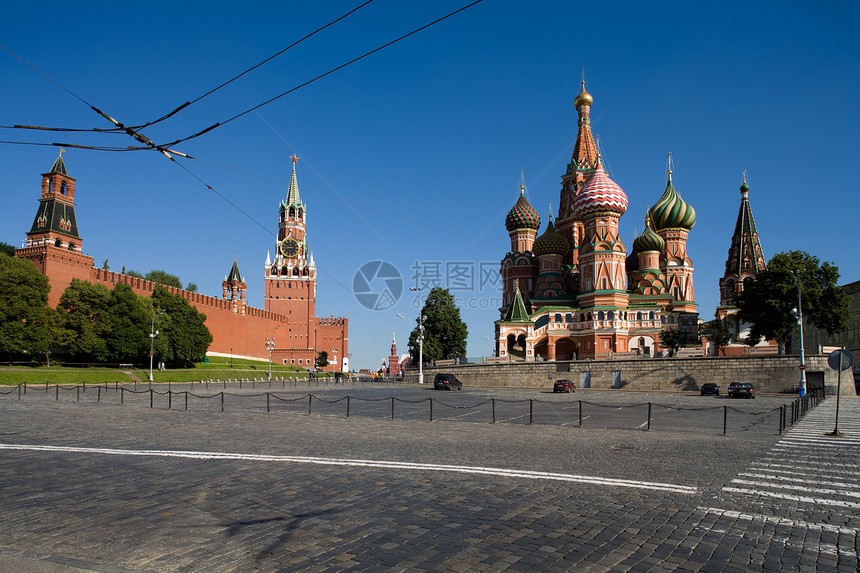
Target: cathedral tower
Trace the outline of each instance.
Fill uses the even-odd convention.
[[[758,234],[749,201],[749,188],[744,175],[744,181],[740,188],[741,196],[741,203],[726,263],[724,276],[719,280],[720,292],[720,306],[733,306],[735,298],[743,291],[743,281],[749,278],[755,278],[765,267],[765,262]]]

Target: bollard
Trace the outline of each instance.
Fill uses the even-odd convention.
[[[346,400],[346,404],[347,408],[346,413],[346,417],[349,418],[350,416],[350,397],[351,396],[347,395]],[[431,410],[432,408],[432,403],[431,405]]]
[[[26,380],[23,384],[23,394],[26,395],[27,391],[27,384]]]
[[[309,400],[308,407],[308,416],[312,415],[311,414],[312,402],[312,394],[309,394],[308,396]]]
[[[21,386],[22,385],[18,384],[18,400],[21,400],[21,394],[22,396],[21,390]]]
[[[529,399],[529,424],[531,425],[533,422],[533,399]]]
[[[724,409],[723,426],[723,435],[726,435],[727,425],[727,405],[722,408]]]
[[[46,395],[48,393],[48,389],[49,383],[50,382],[46,381],[45,386],[45,391]]]
[[[121,401],[121,405],[124,404],[124,387],[122,387],[121,389],[120,387]]]
[[[650,431],[651,410],[652,405],[649,401],[647,404],[648,408],[647,409],[647,420],[646,431]]]
[[[55,385],[56,395],[56,401],[58,401],[59,395],[59,385]]]
[[[395,399],[392,395],[391,400],[391,419],[394,420],[395,418]]]
[[[495,399],[493,398],[491,399],[492,411],[492,423],[496,423],[496,422]]]
[[[80,399],[80,386],[76,386],[77,396],[77,400],[79,403]]]
[[[99,386],[97,392],[97,403],[101,403],[100,402],[101,386]]]
[[[172,409],[172,391],[170,390],[168,390],[168,408],[169,410]]]
[[[266,394],[266,398],[267,414],[270,413],[270,394],[268,391]]]
[[[83,390],[85,394],[86,391],[86,381],[83,381]]]
[[[429,415],[430,413],[430,422],[434,421],[433,420],[433,400],[434,399],[430,398]]]
[[[186,390],[185,395],[185,403],[184,408],[186,412],[188,409],[188,393]]]
[[[220,394],[221,408],[221,413],[225,412],[224,411],[224,392],[221,392]]]
[[[150,399],[150,407],[153,408],[154,394],[154,392],[151,388],[150,391],[149,389],[151,401]]]
[[[582,400],[579,400],[578,408],[579,412],[579,427],[582,427]]]

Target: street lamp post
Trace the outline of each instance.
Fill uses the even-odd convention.
[[[272,352],[275,347],[275,337],[270,338],[266,337],[266,347],[268,351],[268,381],[272,381],[271,380]]]
[[[804,397],[806,393],[805,354],[803,331],[802,309],[801,288],[801,283],[797,271],[792,271],[792,275],[794,276],[797,286],[798,304],[795,314],[797,318],[797,323],[799,328],[800,348],[800,366],[801,376],[799,388],[799,393],[800,397]]]
[[[153,313],[150,337],[151,341],[150,354],[150,368],[149,379],[150,385],[153,381],[153,363],[154,343],[154,339],[159,333],[154,327],[155,317],[158,315],[164,314],[164,311],[160,311],[156,313]]]
[[[418,335],[419,349],[419,367],[418,384],[424,384],[423,369],[423,348],[424,328],[423,305],[420,287],[410,287],[410,291],[417,292],[419,297],[419,326],[418,324],[419,331]]]

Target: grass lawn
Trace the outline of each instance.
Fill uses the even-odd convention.
[[[104,367],[68,367],[62,366],[40,367],[12,367],[0,366],[0,385],[35,384],[46,384],[78,385],[85,383],[128,383],[149,381],[149,369],[134,368],[130,370]],[[243,359],[226,359],[219,357],[209,362],[198,363],[192,368],[168,369],[163,371],[153,370],[153,378],[155,382],[186,382],[207,380],[242,379],[267,379],[268,363]],[[272,363],[272,378],[307,378],[307,371],[293,366],[279,365]],[[317,377],[330,377],[333,373],[317,373]]]

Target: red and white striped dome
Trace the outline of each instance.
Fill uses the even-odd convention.
[[[617,183],[610,179],[603,170],[602,164],[598,162],[595,172],[576,197],[573,204],[574,211],[578,217],[582,218],[591,212],[608,211],[623,215],[628,206],[628,200],[626,195]]]

